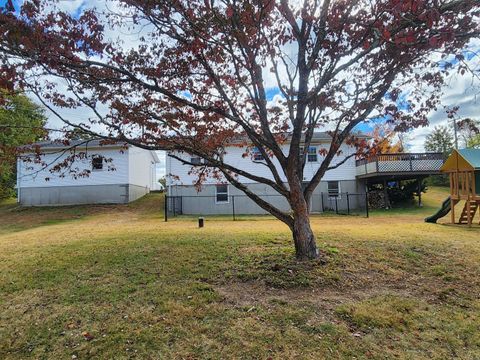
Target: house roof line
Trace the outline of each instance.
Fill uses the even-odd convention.
[[[329,133],[324,131],[322,132],[314,132],[312,137],[311,142],[322,141],[322,140],[331,141],[333,137]],[[237,137],[232,139],[229,144],[233,145],[245,142],[251,142],[247,135],[238,135]],[[362,139],[367,139],[371,138],[371,136],[361,132],[360,132],[350,134]],[[285,143],[289,143],[291,138],[291,134],[285,133],[286,136]],[[302,134],[301,138],[301,142],[305,142],[305,134]],[[275,134],[278,135],[283,135],[281,134]]]
[[[57,141],[41,141],[22,147],[30,153],[33,148],[38,147],[43,150],[57,150],[66,148],[70,148],[79,147],[79,148],[86,147],[90,150],[93,149],[113,149],[117,148],[119,149],[123,147],[127,148],[133,146],[125,142],[109,142],[105,140],[101,139],[81,139],[77,140],[70,140],[67,142],[59,140]],[[149,152],[155,162],[155,163],[159,163],[160,159],[154,150],[150,150],[144,149]]]

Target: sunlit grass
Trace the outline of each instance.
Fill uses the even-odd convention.
[[[226,217],[207,217],[204,229],[198,229],[195,217],[163,220],[162,195],[152,195],[128,206],[107,206],[30,209],[18,209],[14,204],[0,205],[0,358],[142,358],[214,359],[237,358],[304,358],[308,359],[329,358],[455,358],[474,359],[480,357],[480,227],[424,224],[423,217],[439,206],[445,195],[444,191],[433,189],[425,196],[425,207],[419,210],[376,213],[371,217],[313,216],[312,222],[322,254],[321,261],[302,263],[295,261],[288,228],[270,217],[242,217],[234,222]]]

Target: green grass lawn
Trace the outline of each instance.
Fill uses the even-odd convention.
[[[207,218],[205,228],[198,229],[194,218],[176,218],[163,223],[161,194],[153,194],[128,206],[85,206],[61,208],[20,209],[12,202],[0,205],[0,359],[110,359],[240,359],[339,359],[383,359],[387,358],[418,359],[480,359],[480,227],[423,223],[423,217],[432,213],[447,195],[443,190],[432,189],[425,196],[425,206],[417,210],[376,211],[369,219],[357,216],[313,216],[312,223],[323,255],[321,261],[301,263],[294,260],[291,238],[287,227],[269,217],[244,218],[235,222],[225,217]]]

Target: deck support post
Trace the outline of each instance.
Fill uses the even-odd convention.
[[[385,205],[385,209],[389,209],[390,207],[390,203],[388,193],[387,181],[386,178],[383,182],[384,198]]]
[[[167,222],[168,220],[168,199],[169,199],[168,195],[165,196],[164,207],[164,221]]]
[[[422,201],[421,195],[422,191],[422,185],[423,179],[421,178],[417,178],[417,186],[418,202],[418,206],[421,207],[423,206]]]

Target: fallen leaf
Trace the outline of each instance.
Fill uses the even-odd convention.
[[[92,335],[88,332],[84,331],[86,332],[82,332],[82,336],[84,337],[86,341],[90,341],[94,339],[93,335]]]

